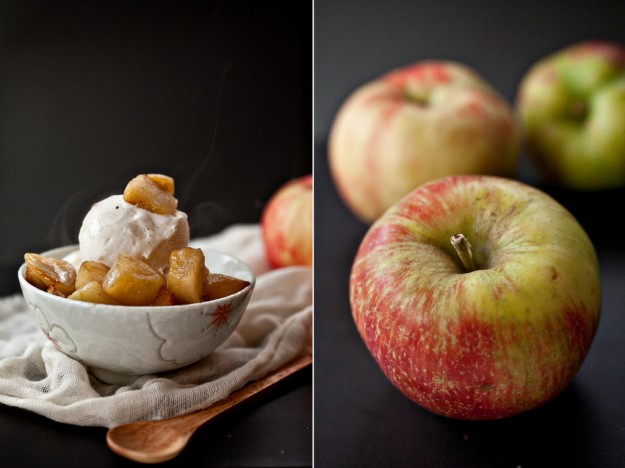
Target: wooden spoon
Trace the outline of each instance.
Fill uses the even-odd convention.
[[[160,463],[174,458],[184,449],[192,435],[201,425],[234,406],[266,389],[299,370],[311,364],[312,356],[304,356],[293,361],[260,379],[252,382],[231,394],[227,397],[204,409],[188,414],[167,419],[152,421],[141,421],[120,425],[109,429],[106,436],[107,444],[114,452],[131,460],[143,463]]]

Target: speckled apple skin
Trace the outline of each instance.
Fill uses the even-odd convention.
[[[456,62],[430,60],[392,71],[356,89],[342,105],[332,125],[328,146],[330,169],[339,193],[346,204],[360,219],[370,224],[389,207],[420,184],[444,176],[458,174],[485,174],[501,176],[514,176],[517,170],[520,135],[519,122],[511,107],[487,81],[466,65]]]
[[[262,234],[268,262],[272,268],[278,268],[299,265],[312,265],[313,239],[313,184],[312,175],[307,175],[292,180],[281,186],[271,198],[263,211],[261,219]]]
[[[453,418],[479,420],[509,417],[541,406],[555,397],[572,381],[586,357],[596,332],[600,316],[601,288],[598,260],[590,239],[574,217],[551,197],[536,189],[508,179],[483,176],[456,176],[443,178],[420,187],[409,194],[372,225],[361,244],[354,261],[350,283],[350,298],[354,321],[363,340],[384,373],[408,398],[437,414]],[[478,270],[466,273],[449,240],[454,233],[464,233],[471,243]]]

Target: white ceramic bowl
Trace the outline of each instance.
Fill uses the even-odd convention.
[[[140,307],[104,305],[71,300],[50,294],[31,285],[25,279],[25,263],[18,269],[18,277],[24,297],[37,323],[48,338],[59,350],[89,367],[94,375],[110,383],[125,381],[124,377],[156,373],[177,369],[198,361],[213,351],[230,336],[238,324],[246,308],[255,284],[255,277],[249,266],[231,255],[215,251],[204,250],[206,265],[211,272],[225,274],[249,281],[250,285],[241,291],[228,297],[196,304],[154,307]],[[78,247],[68,246],[41,253],[48,257],[63,258]]]

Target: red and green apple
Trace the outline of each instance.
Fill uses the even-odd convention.
[[[547,181],[569,188],[581,190],[599,190],[625,186],[625,46],[613,42],[601,41],[585,41],[568,46],[542,58],[531,67],[521,79],[517,100],[517,107],[524,126],[524,139],[528,151],[540,172]]]
[[[268,262],[272,268],[277,268],[298,265],[312,265],[313,239],[313,200],[313,184],[312,175],[306,175],[289,181],[283,185],[272,195],[264,209],[261,218],[262,236]]]
[[[425,60],[412,65],[394,70],[356,89],[341,106],[332,125],[328,146],[329,165],[337,190],[348,207],[363,221],[370,223],[379,217],[384,211],[417,186],[429,180],[452,174],[485,174],[511,177],[516,174],[520,141],[518,120],[512,108],[494,88],[473,69],[461,63],[441,60]]]
[[[365,344],[387,378],[410,399],[434,413],[453,418],[479,420],[509,417],[538,407],[553,399],[573,380],[591,347],[600,318],[601,288],[598,259],[592,242],[580,224],[569,211],[543,191],[514,180],[491,176],[462,175],[446,177],[424,184],[407,195],[370,226],[355,257],[350,280],[350,297],[353,319]]]

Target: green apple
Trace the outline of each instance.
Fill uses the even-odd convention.
[[[522,78],[516,103],[524,126],[524,137],[528,151],[542,175],[551,183],[578,190],[598,190],[625,186],[625,47],[619,44],[602,41],[587,41],[569,46],[543,58],[531,67]]]
[[[350,277],[350,300],[354,321],[365,344],[388,379],[410,399],[437,414],[460,419],[494,419],[512,416],[543,405],[561,392],[574,378],[587,354],[595,335],[600,317],[601,289],[598,260],[592,242],[576,219],[564,207],[542,191],[516,181],[495,176],[447,176],[420,186],[391,208],[370,227],[357,252]]]
[[[370,224],[388,208],[417,186],[430,180],[452,174],[486,174],[504,176],[515,176],[517,169],[520,136],[518,122],[511,107],[493,87],[473,69],[461,63],[438,60],[426,60],[390,72],[363,85],[354,91],[342,105],[332,125],[328,146],[330,168],[337,190],[348,207],[363,221]]]

